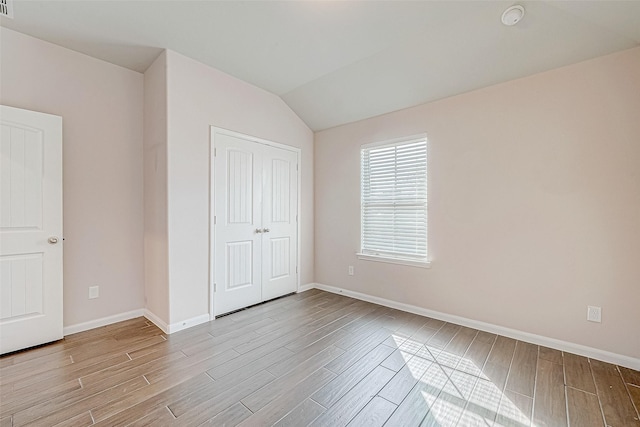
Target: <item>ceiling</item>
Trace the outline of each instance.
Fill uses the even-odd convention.
[[[142,73],[165,47],[209,65],[278,95],[315,131],[401,109],[640,45],[640,1],[519,1],[527,9],[524,19],[514,27],[501,25],[500,15],[513,1],[260,1],[41,1],[14,0],[14,20],[2,17],[0,25]]]

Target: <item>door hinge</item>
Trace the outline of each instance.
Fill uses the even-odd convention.
[[[214,148],[214,157],[218,156],[217,155],[217,150],[218,149]]]
[[[218,284],[214,283],[214,294],[217,290],[217,285]]]
[[[296,171],[300,170],[299,169],[299,165],[297,163],[296,165]]]
[[[296,266],[296,275],[298,272],[298,266]]]
[[[214,219],[213,223],[215,226],[217,222],[217,218],[214,214]]]

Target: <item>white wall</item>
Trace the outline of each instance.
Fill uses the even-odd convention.
[[[0,102],[5,105],[63,116],[64,260],[64,325],[69,326],[143,308],[143,178],[142,174],[143,106],[143,75],[7,29],[1,28],[0,33]],[[100,285],[100,298],[88,301],[88,286]]]
[[[167,76],[166,55],[164,51],[144,73],[144,260],[145,282],[145,308],[156,316],[165,324],[169,324],[168,240],[167,209]]]
[[[302,152],[301,169],[301,258],[300,263],[302,284],[314,282],[314,249],[313,156],[313,133],[279,97],[172,51],[167,51],[168,105],[168,222],[169,258],[170,323],[180,322],[208,314],[209,308],[209,214],[210,126],[215,126],[301,148]]]
[[[317,133],[315,139],[316,281],[387,299],[633,357],[640,358],[640,138],[640,47],[578,64]],[[425,132],[429,142],[429,247],[433,268],[425,269],[357,260],[355,254],[359,247],[359,150],[361,144]],[[602,306],[602,324],[586,322],[586,305]],[[355,265],[355,277],[347,276],[347,265]]]

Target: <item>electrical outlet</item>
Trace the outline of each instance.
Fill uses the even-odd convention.
[[[587,315],[587,320],[589,321],[601,323],[601,307],[592,306],[588,306]]]
[[[89,299],[95,299],[99,297],[99,286],[93,286],[89,287]]]
[[[355,275],[354,274],[354,268],[353,266],[349,266],[348,269],[348,274],[351,276]]]

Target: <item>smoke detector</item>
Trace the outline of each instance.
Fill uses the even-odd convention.
[[[519,5],[515,5],[506,9],[503,13],[501,19],[502,23],[507,26],[512,26],[516,24],[524,17],[525,11],[524,7]]]
[[[13,14],[13,0],[0,0],[0,16],[4,16],[13,19],[14,15]]]

